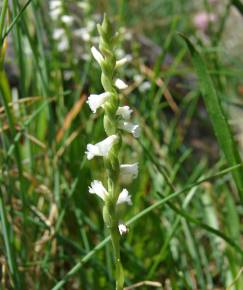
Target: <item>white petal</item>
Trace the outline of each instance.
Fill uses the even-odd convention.
[[[87,156],[87,159],[90,160],[94,157],[97,156],[102,156],[107,157],[108,154],[114,143],[118,138],[118,136],[116,135],[111,135],[102,141],[94,145],[92,144],[88,144],[87,147],[87,151],[85,152]]]
[[[123,189],[121,193],[120,193],[117,201],[117,205],[122,203],[126,203],[125,202],[129,204],[130,205],[132,204],[131,197],[132,196],[128,194],[130,193],[126,190],[128,189]]]
[[[118,107],[116,114],[117,115],[123,116],[121,117],[125,120],[129,120],[132,112],[133,112],[132,108],[131,110],[129,106],[124,106],[122,107]]]
[[[100,152],[98,146],[92,144],[88,144],[87,147],[87,151],[85,152],[87,156],[88,161],[89,160],[93,159],[93,157],[101,155],[100,154]]]
[[[124,130],[130,133],[132,133],[135,138],[138,138],[140,134],[140,129],[139,125],[133,124],[129,122],[123,121],[122,120],[119,124],[119,128]]]
[[[58,28],[54,30],[53,33],[53,38],[56,40],[60,39],[62,36],[65,36],[65,30],[61,28]]]
[[[71,16],[67,15],[63,15],[61,18],[62,22],[66,24],[72,24],[74,20],[75,19]]]
[[[128,86],[125,82],[120,79],[118,79],[115,81],[115,85],[118,89],[122,90],[127,88]]]
[[[104,61],[104,59],[101,53],[93,46],[91,49],[92,54],[96,61],[100,64]]]
[[[128,229],[126,225],[124,224],[119,224],[118,227],[120,235],[126,234],[128,231]]]
[[[90,32],[86,29],[88,28],[79,28],[81,29],[77,29],[73,31],[73,35],[82,39],[85,41],[90,41],[91,37]]]
[[[127,56],[117,61],[116,62],[116,68],[118,68],[122,66],[127,63],[127,62],[131,60],[131,56],[130,58]]]
[[[121,173],[124,178],[130,178],[130,177],[134,179],[137,178],[138,172],[138,163],[134,163],[132,164],[121,164],[120,167]]]
[[[57,47],[58,51],[62,52],[68,50],[69,48],[69,43],[67,38],[66,37],[62,37],[61,41],[58,43]]]
[[[106,92],[98,95],[96,94],[91,94],[88,98],[87,102],[89,106],[93,113],[96,113],[96,110],[104,104],[110,95],[110,93]]]
[[[51,10],[53,10],[61,6],[62,6],[62,1],[58,0],[53,0],[49,2],[49,6]]]
[[[56,20],[61,16],[62,12],[62,7],[61,6],[54,9],[49,11],[50,17],[54,20]]]
[[[94,194],[95,194],[101,198],[103,201],[107,197],[108,193],[106,189],[104,187],[101,181],[97,180],[95,180],[91,182],[91,186],[89,188],[89,193]]]

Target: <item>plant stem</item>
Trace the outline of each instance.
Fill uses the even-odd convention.
[[[124,280],[123,268],[120,257],[120,236],[118,230],[118,225],[115,225],[117,226],[112,229],[111,230],[111,237],[113,248],[115,261],[116,273],[116,290],[123,290]]]

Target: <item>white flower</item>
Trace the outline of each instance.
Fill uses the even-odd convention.
[[[108,195],[108,193],[104,186],[103,186],[102,182],[98,180],[95,180],[91,182],[91,186],[89,188],[89,193],[94,194],[95,194],[101,198],[101,199],[105,201],[105,199]]]
[[[129,106],[124,106],[122,107],[118,107],[118,109],[116,113],[116,115],[118,115],[123,116],[121,117],[125,120],[129,120],[132,112],[133,112],[132,108],[131,110]]]
[[[150,89],[151,87],[151,83],[148,81],[143,82],[139,87],[139,91],[141,92],[144,92]]]
[[[138,163],[134,163],[132,164],[122,164],[120,165],[121,175],[125,178],[127,178],[132,177],[133,179],[137,178],[138,172]]]
[[[122,90],[127,88],[128,86],[125,82],[120,79],[118,79],[115,81],[115,85],[118,89]]]
[[[96,61],[100,64],[104,61],[104,59],[101,53],[93,46],[91,49],[92,54]]]
[[[62,2],[59,0],[54,0],[49,2],[49,6],[51,10],[55,10],[55,9],[60,7],[61,5],[62,7]]]
[[[93,113],[96,113],[96,110],[104,104],[111,94],[109,92],[105,92],[101,94],[91,94],[88,98],[87,102],[89,106]]]
[[[126,56],[121,59],[117,61],[116,62],[116,68],[118,68],[122,66],[131,60],[131,56]]]
[[[85,41],[90,41],[91,38],[90,33],[87,29],[88,28],[79,28],[81,29],[77,29],[73,31],[73,33],[76,37],[80,37],[81,38]]]
[[[72,24],[74,20],[75,19],[71,16],[67,15],[63,15],[61,18],[62,22],[68,25],[68,24]]]
[[[53,37],[56,41],[57,40],[64,36],[65,38],[65,30],[61,28],[58,28],[54,30],[53,33]]]
[[[124,130],[130,133],[132,133],[135,138],[138,138],[140,134],[140,129],[139,125],[133,124],[129,122],[124,121],[120,121],[119,124],[119,128]]]
[[[118,136],[116,135],[111,135],[102,141],[94,145],[92,144],[88,144],[87,147],[87,151],[85,152],[87,156],[87,159],[90,160],[95,156],[102,156],[106,157],[108,154],[114,143],[118,138]]]
[[[58,43],[57,47],[58,51],[62,52],[68,50],[69,48],[69,43],[67,38],[66,37],[62,37],[61,41]]]
[[[126,225],[124,224],[119,224],[118,226],[119,232],[121,236],[127,233],[128,231],[128,229]]]
[[[101,181],[97,180],[93,180],[95,181],[92,181],[90,186],[89,187],[89,193],[94,194],[95,194],[100,197],[104,202],[109,193],[103,185]],[[123,189],[119,195],[118,199],[116,204],[128,203],[130,205],[132,204],[131,197],[126,189]]]
[[[50,10],[49,15],[50,13],[50,17],[54,20],[57,20],[60,16],[62,13],[62,7],[61,6],[54,9]]]
[[[132,196],[128,194],[130,193],[126,190],[128,189],[123,189],[119,195],[117,202],[117,206],[119,204],[125,203],[125,202],[129,204],[130,205],[132,204],[131,197]]]

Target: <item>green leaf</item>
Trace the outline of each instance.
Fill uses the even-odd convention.
[[[229,166],[233,166],[241,162],[240,156],[229,125],[227,121],[226,115],[221,105],[220,100],[215,89],[213,82],[209,74],[205,63],[199,52],[198,52],[194,46],[186,36],[179,34],[185,41],[190,52],[192,57],[192,61],[196,71],[199,80],[199,84],[209,117],[212,123],[215,134],[217,138],[219,144],[224,154]],[[241,168],[239,168],[232,173],[236,186],[238,190],[241,201],[243,202],[243,172]]]

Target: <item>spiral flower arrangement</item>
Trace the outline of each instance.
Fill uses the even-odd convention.
[[[136,178],[138,174],[138,163],[128,164],[120,164],[119,155],[122,143],[122,135],[124,131],[131,133],[136,138],[139,136],[140,130],[139,126],[130,122],[132,111],[128,106],[119,106],[119,90],[124,90],[127,86],[123,81],[115,77],[118,68],[126,63],[127,59],[116,60],[115,51],[116,36],[112,32],[112,27],[110,22],[105,14],[102,24],[97,26],[100,38],[99,45],[99,50],[94,47],[91,48],[92,55],[101,67],[101,82],[105,92],[98,94],[91,94],[88,99],[87,102],[92,112],[94,113],[101,108],[104,110],[104,129],[107,136],[104,140],[95,144],[88,144],[86,153],[88,161],[97,156],[102,156],[104,159],[104,164],[107,174],[107,189],[100,180],[96,180],[92,181],[88,191],[92,194],[95,194],[102,199],[104,203],[103,208],[103,217],[105,225],[110,231],[114,254],[116,269],[116,290],[123,290],[124,278],[123,269],[120,257],[120,236],[127,232],[127,228],[125,224],[120,223],[121,218],[118,210],[119,204],[126,203],[130,206],[132,203],[131,196],[126,188],[121,188],[119,182],[121,174],[123,178],[130,179]]]

